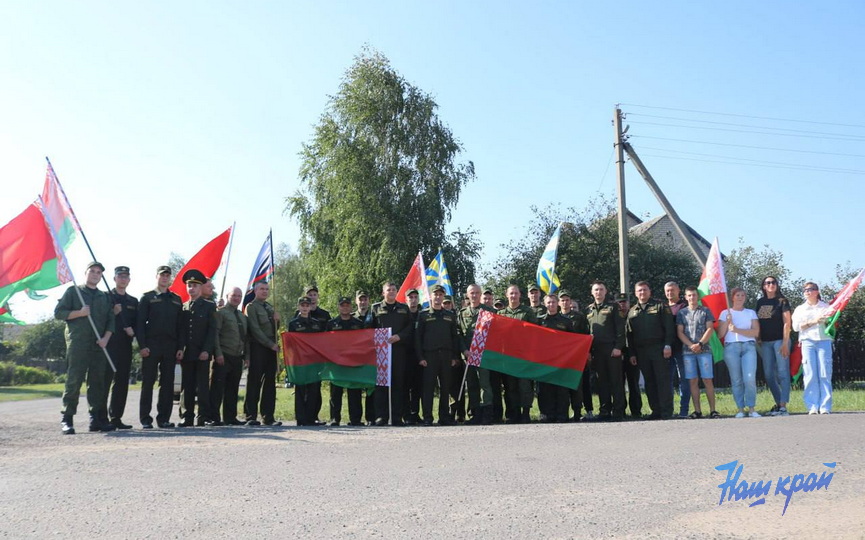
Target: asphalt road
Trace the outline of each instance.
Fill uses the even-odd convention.
[[[85,415],[76,416],[79,435],[62,436],[59,427],[60,399],[0,404],[0,535],[15,538],[42,538],[52,535],[79,538],[225,538],[298,535],[302,538],[761,538],[865,538],[865,413],[749,419],[477,427],[353,428],[233,427],[87,433]],[[764,504],[748,507],[755,499],[718,503],[725,474],[714,467],[735,460],[745,465],[742,479],[773,482]],[[837,462],[829,488],[793,494],[785,515],[781,516],[786,496],[774,494],[778,476],[830,472],[823,462]]]

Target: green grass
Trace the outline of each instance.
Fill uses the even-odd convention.
[[[0,403],[4,402],[61,397],[64,388],[64,384],[44,384],[0,387]],[[865,411],[865,389],[855,388],[850,384],[833,391],[833,411]],[[294,422],[294,389],[285,389],[279,385],[277,392],[276,418],[285,422]],[[731,392],[728,390],[717,394],[716,403],[718,412],[725,416],[732,416],[737,412]],[[775,403],[767,389],[758,389],[756,410],[762,414],[770,410]],[[788,410],[792,413],[803,413],[807,412],[802,402],[802,390],[792,390]],[[329,420],[329,383],[322,383],[322,408],[319,418],[325,421]],[[342,422],[348,422],[347,396],[343,395]],[[709,412],[708,403],[705,397],[705,393],[701,391],[701,403],[704,414]],[[650,412],[645,395],[643,395],[643,413]],[[533,419],[538,419],[539,413],[536,403],[532,410]],[[598,398],[594,395],[595,412],[599,411]],[[678,413],[678,397],[674,397],[674,408]],[[238,410],[242,411],[243,394],[239,400]],[[140,385],[134,385],[129,388],[134,391],[140,389]],[[432,409],[437,412],[437,399]]]

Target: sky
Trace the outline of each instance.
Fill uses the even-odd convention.
[[[683,220],[709,240],[717,236],[725,253],[743,243],[781,251],[794,276],[829,283],[837,264],[865,265],[858,213],[865,209],[865,110],[856,104],[863,88],[861,23],[865,5],[855,1],[813,2],[547,2],[461,1],[405,2],[157,1],[147,2],[5,2],[0,7],[0,222],[7,223],[37,197],[44,181],[46,156],[50,158],[98,259],[109,268],[123,264],[132,267],[131,293],[138,295],[153,288],[155,270],[173,251],[188,259],[208,241],[236,222],[226,282],[244,287],[259,248],[272,227],[274,240],[296,249],[301,231],[284,210],[285,198],[299,190],[299,153],[355,57],[368,45],[385,55],[402,77],[435,97],[439,115],[465,148],[459,159],[473,161],[478,177],[464,188],[448,229],[475,227],[484,245],[481,267],[488,269],[527,228],[532,205],[559,216],[567,206],[582,208],[599,195],[615,197],[612,117],[617,103],[625,113],[630,141]],[[631,163],[625,164],[627,207],[641,218],[663,213]],[[38,303],[20,294],[10,302],[14,315],[31,323],[51,315],[60,288]],[[79,240],[69,249],[70,264],[80,277],[90,256]]]

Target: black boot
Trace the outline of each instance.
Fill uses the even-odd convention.
[[[521,422],[527,424],[531,422],[530,412],[531,408],[529,407],[523,407],[522,409]]]
[[[73,415],[63,415],[61,423],[61,430],[64,435],[70,435],[75,434],[75,430],[73,424]]]

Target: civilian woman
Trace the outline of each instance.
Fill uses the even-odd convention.
[[[829,307],[820,297],[818,286],[812,282],[806,282],[804,288],[805,303],[797,307],[792,316],[792,328],[798,332],[802,353],[802,364],[804,389],[803,398],[809,414],[830,414],[832,406],[832,337],[826,334],[825,329]]]
[[[725,342],[724,359],[729,371],[734,398],[738,409],[737,418],[749,417],[756,418],[762,416],[755,411],[756,396],[756,369],[757,365],[756,340],[759,333],[759,326],[757,314],[753,310],[745,308],[746,294],[742,288],[733,288],[732,293],[732,308],[722,311],[719,317],[718,337]],[[746,415],[745,408],[750,410]]]
[[[780,290],[780,284],[775,276],[767,276],[762,283],[762,297],[757,301],[756,310],[759,321],[759,337],[764,373],[767,385],[776,403],[769,414],[786,416],[790,390],[789,341],[791,326],[791,311],[789,302]]]

